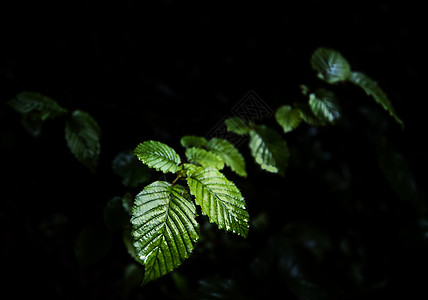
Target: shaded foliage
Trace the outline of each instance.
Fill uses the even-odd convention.
[[[428,165],[422,136],[425,111],[419,102],[423,94],[423,20],[421,7],[382,1],[332,4],[327,1],[288,2],[277,7],[263,4],[228,5],[171,1],[145,2],[128,1],[114,5],[83,1],[72,5],[13,2],[2,18],[2,49],[0,59],[1,106],[0,111],[0,143],[3,180],[0,208],[4,287],[4,294],[20,296],[39,295],[57,298],[165,298],[172,299],[231,298],[260,299],[281,297],[289,299],[376,299],[389,297],[416,298],[424,296],[428,258],[425,174]],[[222,172],[234,182],[246,199],[251,222],[247,240],[225,233],[203,216],[199,217],[201,236],[193,255],[177,271],[141,288],[145,272],[129,253],[137,258],[130,233],[129,215],[135,195],[150,181],[172,181],[171,174],[160,175],[147,169],[136,159],[115,158],[145,140],[160,140],[177,149],[182,135],[205,136],[226,117],[249,89],[255,90],[270,107],[277,108],[286,105],[279,117],[280,128],[273,118],[254,121],[280,131],[284,129],[290,156],[284,178],[264,171],[254,162],[246,135],[238,148],[246,162],[246,179],[238,176],[226,166]],[[64,118],[76,109],[90,113],[103,131],[97,174],[90,173],[72,156],[64,141]],[[330,85],[316,78],[309,61],[312,52],[321,45],[336,49],[348,60],[352,70],[361,70],[379,82],[375,85],[367,80],[362,88],[342,82]],[[69,113],[42,121],[39,113],[21,118],[10,107],[2,105],[23,91],[34,91],[54,100]],[[320,87],[334,92],[340,103],[342,118],[333,126],[319,126],[307,101]],[[89,241],[87,254],[101,243],[108,245],[109,235],[112,239],[111,247],[98,259],[75,258],[76,241]],[[384,113],[381,94],[367,89],[380,86],[396,110],[399,119]],[[290,110],[300,111],[301,122],[284,122]],[[95,228],[103,233],[97,244],[85,228]],[[248,134],[251,127],[237,126],[238,133]],[[297,87],[303,83],[309,88],[304,96]],[[397,125],[400,119],[407,124],[404,132]]]

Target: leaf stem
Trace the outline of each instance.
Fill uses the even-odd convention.
[[[181,173],[180,175],[179,173],[177,176],[171,184],[171,186],[174,186],[178,179],[182,177]]]

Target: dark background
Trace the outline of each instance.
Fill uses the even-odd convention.
[[[341,299],[380,299],[395,295],[414,299],[425,298],[428,221],[425,213],[426,151],[424,145],[424,65],[426,58],[424,7],[408,3],[383,1],[332,3],[328,1],[288,1],[280,5],[264,3],[165,1],[141,1],[101,2],[94,1],[52,2],[14,2],[0,8],[0,138],[2,181],[0,192],[1,269],[5,294],[51,296],[60,299],[93,298],[116,299],[126,295],[135,299],[170,298],[218,298]],[[178,141],[183,134],[206,135],[252,89],[273,109],[302,100],[298,84],[320,85],[309,65],[310,54],[319,46],[331,47],[341,52],[355,70],[363,71],[376,80],[387,93],[406,127],[404,131],[371,99],[355,87],[339,86],[337,92],[344,110],[344,120],[340,124],[315,130],[306,125],[285,137],[293,153],[285,178],[263,172],[255,165],[244,143],[240,148],[247,161],[248,179],[241,179],[230,173],[225,174],[243,191],[253,223],[247,240],[219,231],[200,217],[202,239],[191,257],[178,271],[142,288],[133,288],[133,281],[123,274],[134,262],[122,244],[120,233],[114,233],[112,246],[107,256],[88,266],[78,265],[73,247],[80,231],[94,223],[102,222],[103,209],[108,200],[127,191],[111,168],[114,157],[121,151],[132,149],[143,140],[156,139],[182,151]],[[3,104],[22,91],[34,91],[53,98],[63,107],[88,111],[98,122],[103,132],[99,167],[95,175],[78,163],[66,147],[63,120],[47,121],[39,138],[33,138],[22,128],[19,115]],[[377,146],[382,138],[387,139],[405,170],[392,167],[392,172],[400,175],[408,197],[395,193],[381,170]],[[272,118],[260,121],[280,130]]]

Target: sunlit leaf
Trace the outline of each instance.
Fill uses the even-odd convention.
[[[328,83],[335,83],[341,81],[347,80],[350,76],[351,72],[350,66],[346,59],[338,52],[332,49],[326,48],[318,48],[313,54],[311,58],[311,64],[313,69],[318,72],[318,77]]]
[[[317,115],[315,115],[311,108],[309,104],[305,104],[299,104],[295,106],[300,110],[302,120],[308,124],[314,126],[324,126],[328,124],[328,122],[324,119],[319,118]]]
[[[318,118],[330,122],[328,123],[333,123],[337,121],[341,116],[341,109],[338,101],[335,96],[333,92],[323,89],[319,89],[314,93],[309,94],[309,105],[312,111]]]
[[[99,126],[95,120],[87,113],[79,110],[75,110],[67,121],[65,129],[65,135],[68,147],[77,159],[84,165],[94,172],[97,165],[100,153],[100,143],[101,131]]]
[[[250,137],[249,146],[251,150],[251,153],[255,160],[261,167],[263,169],[269,172],[284,175],[286,166],[288,165],[289,151],[286,142],[282,138],[280,134],[274,130],[264,125],[259,125],[250,131]]]
[[[198,148],[192,147],[194,148],[188,148],[185,153],[188,160],[192,163],[197,163],[205,167],[213,167],[220,170],[224,168],[224,163],[223,159],[214,153],[211,152],[204,149]]]
[[[134,152],[138,159],[148,166],[157,170],[165,173],[170,172],[174,173],[178,171],[180,167],[181,160],[179,156],[175,151],[175,150],[163,143],[156,141],[145,141],[137,146]]]
[[[193,172],[189,172],[187,179],[191,194],[195,197],[197,203],[201,208],[203,214],[208,216],[210,222],[217,224],[219,228],[227,231],[231,231],[245,237],[247,236],[249,225],[249,218],[245,204],[245,200],[237,187],[215,168],[210,168],[196,167]]]
[[[145,266],[145,272],[143,284],[158,278],[172,271],[183,263],[184,260],[189,257],[199,236],[198,231],[198,224],[195,219],[196,215],[196,208],[188,193],[184,187],[177,185],[172,186],[170,183],[163,181],[156,181],[143,189],[136,197],[132,213],[133,234],[135,241],[134,245],[136,249],[138,257]]]
[[[226,118],[225,122],[228,131],[233,132],[239,135],[249,134],[250,128],[243,119],[242,119],[238,117],[232,117],[227,119]]]
[[[289,132],[293,130],[298,127],[302,120],[301,110],[299,108],[293,107],[289,105],[285,105],[280,107],[279,107],[276,112],[275,117],[279,125],[281,125],[285,133]]]
[[[352,72],[350,77],[350,81],[363,89],[368,95],[373,97],[375,101],[381,105],[395,120],[404,129],[404,124],[402,120],[398,117],[389,99],[385,93],[374,80],[369,77],[363,73],[359,72]]]
[[[247,176],[246,169],[245,161],[243,157],[238,150],[233,144],[226,140],[221,138],[212,138],[206,145],[207,149],[221,157],[225,164],[231,168],[235,172],[239,175],[245,177]]]
[[[194,136],[183,136],[180,141],[182,146],[186,148],[196,147],[200,147],[205,146],[208,142],[204,137]]]

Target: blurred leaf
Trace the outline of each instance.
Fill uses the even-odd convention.
[[[215,168],[219,170],[223,169],[224,165],[224,163],[223,159],[214,153],[211,152],[204,149],[198,148],[188,148],[185,153],[188,160],[192,163],[197,163],[205,167],[211,167]]]
[[[373,97],[375,101],[381,105],[395,120],[404,129],[404,124],[402,120],[398,117],[389,99],[385,93],[378,85],[375,81],[363,73],[359,72],[352,72],[350,77],[350,81],[364,90],[368,95]]]
[[[198,230],[199,226],[195,219],[196,215],[196,208],[188,193],[184,187],[177,185],[171,186],[170,183],[163,181],[156,181],[143,189],[136,197],[132,213],[133,234],[135,241],[134,245],[137,251],[137,254],[145,267],[145,273],[143,284],[158,278],[172,271],[176,268],[181,265],[184,260],[190,256],[196,242],[199,238]]]
[[[309,104],[299,104],[295,106],[300,110],[302,120],[308,124],[314,126],[324,126],[328,124],[325,119],[322,119],[315,115],[311,108]]]
[[[250,131],[250,138],[249,145],[252,155],[257,163],[265,170],[272,173],[277,173],[281,175],[285,175],[285,170],[288,164],[289,152],[286,142],[282,139],[281,135],[274,130],[264,125],[259,125]]]
[[[208,216],[210,221],[216,223],[221,230],[223,228],[227,231],[231,231],[245,237],[248,235],[249,219],[245,204],[245,200],[242,196],[238,188],[221,173],[217,169],[197,167],[194,171],[188,173],[187,181],[190,189],[190,193],[196,198],[196,202],[201,208],[203,214]]]
[[[233,279],[227,279],[216,277],[217,278],[212,278],[204,280],[199,280],[199,285],[197,299],[215,300],[216,299],[232,299],[236,300],[243,299],[249,299],[244,294],[242,289],[238,286],[237,282]]]
[[[36,137],[40,135],[43,126],[43,122],[40,117],[36,114],[32,113],[28,113],[30,114],[26,114],[22,115],[21,123],[25,130],[29,133],[34,137]]]
[[[88,266],[98,262],[106,256],[110,250],[112,243],[112,238],[111,234],[106,227],[100,224],[96,224],[88,227],[82,230],[77,237],[75,244],[75,255],[79,265],[84,266]]]
[[[424,205],[424,200],[417,186],[413,175],[404,157],[393,149],[389,142],[384,138],[379,140],[377,147],[378,153],[378,157],[381,169],[386,179],[393,190],[399,198],[406,201],[410,201],[418,211],[423,212],[425,208]]]
[[[122,152],[117,155],[114,159],[112,165],[114,172],[122,178],[122,185],[129,187],[136,187],[141,184],[147,182],[152,176],[150,168],[146,166],[141,164],[136,157],[130,153],[126,152]]]
[[[186,148],[197,147],[201,147],[205,146],[208,142],[204,137],[192,136],[183,136],[180,141],[182,146]]]
[[[238,150],[233,144],[226,140],[221,138],[212,138],[206,145],[207,149],[221,157],[226,165],[230,167],[234,172],[241,176],[246,177],[247,175],[245,168],[245,161],[243,157]]]
[[[282,105],[284,106],[279,107],[276,112],[275,117],[279,125],[281,125],[285,133],[289,132],[297,128],[300,124],[302,120],[302,116],[301,111],[299,108],[293,108],[292,106],[288,105]]]
[[[114,197],[108,201],[104,209],[103,214],[105,225],[113,232],[115,232],[128,224],[130,219],[129,215],[125,210],[123,206],[123,202],[122,197]]]
[[[344,57],[338,52],[332,49],[326,48],[318,48],[313,54],[311,58],[311,65],[314,70],[318,72],[318,77],[326,82],[331,84],[346,80],[350,77],[351,73],[350,65]]]
[[[314,93],[309,94],[309,105],[312,111],[318,118],[326,121],[330,123],[335,123],[341,116],[341,109],[338,101],[334,93],[330,91],[323,89],[319,89]]]
[[[134,263],[133,263],[126,266],[123,277],[124,285],[124,297],[125,299],[129,297],[131,292],[135,289],[139,287],[140,287],[144,275],[144,271],[141,266],[138,265]]]
[[[67,110],[59,106],[57,102],[50,98],[37,93],[31,92],[21,92],[13,100],[9,101],[9,105],[18,112],[22,114],[32,114],[32,119],[38,119],[44,121],[48,119],[52,119],[56,117],[67,113]]]
[[[174,149],[160,142],[150,140],[152,141],[146,141],[138,145],[133,153],[138,157],[138,159],[148,166],[164,173],[170,172],[174,173],[178,171],[180,168],[181,159]]]
[[[67,121],[65,129],[65,137],[69,148],[75,157],[84,165],[94,172],[97,165],[100,153],[100,143],[101,131],[99,126],[95,120],[87,113],[79,110],[75,110]]]
[[[243,119],[242,119],[238,117],[232,117],[227,119],[226,118],[225,122],[228,131],[233,132],[239,135],[249,134],[250,128]]]

